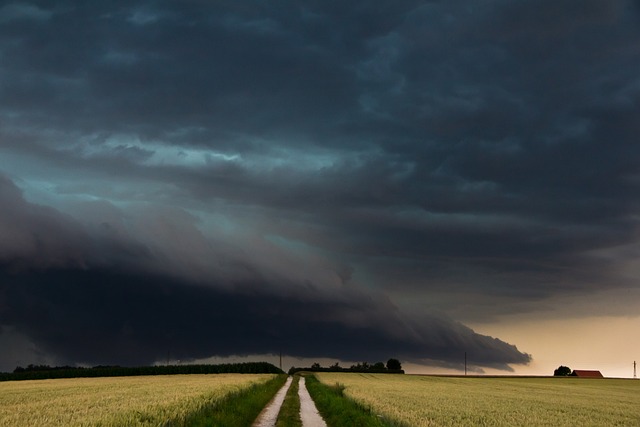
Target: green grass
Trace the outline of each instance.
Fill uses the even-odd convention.
[[[216,426],[225,427],[246,427],[251,425],[260,413],[286,381],[287,375],[279,375],[263,384],[255,385],[238,392],[232,393],[221,400],[210,405],[206,405],[188,419],[185,425],[199,427],[212,427]]]
[[[302,427],[300,416],[300,401],[298,393],[300,375],[294,375],[293,379],[277,418],[276,427]]]
[[[305,376],[306,380],[306,386],[320,413],[329,427],[405,427],[405,424],[390,421],[380,416],[373,413],[368,407],[349,398],[344,395],[344,386],[337,384],[332,386],[321,383],[314,375]]]

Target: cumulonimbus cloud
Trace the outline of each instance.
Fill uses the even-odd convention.
[[[23,315],[24,346],[37,340],[52,351],[64,353],[84,333],[61,313],[75,313],[83,320],[81,304],[101,312],[95,294],[76,292],[82,304],[54,300],[41,286],[49,276],[62,293],[77,281],[89,283],[106,296],[110,285],[126,301],[135,279],[157,298],[149,301],[154,313],[168,310],[167,303],[144,278],[167,289],[184,308],[197,295],[221,313],[220,300],[238,309],[237,325],[280,325],[257,301],[261,299],[278,308],[290,337],[303,336],[293,325],[353,338],[360,346],[320,341],[347,358],[394,342],[412,360],[459,360],[462,349],[487,366],[527,361],[527,356],[508,344],[478,335],[458,322],[487,322],[510,314],[577,315],[576,309],[561,300],[592,301],[604,293],[616,303],[593,305],[593,314],[636,314],[637,240],[639,153],[638,139],[638,3],[633,1],[407,2],[297,3],[236,3],[96,2],[81,8],[71,1],[35,6],[23,1],[0,7],[0,138],[0,166],[25,193],[6,179],[0,181],[0,257],[6,278],[1,308],[5,325],[14,324],[31,291],[42,312],[63,320],[70,337],[51,340]],[[109,330],[107,320],[92,320],[113,342],[136,335],[141,359],[153,360],[161,341],[145,323],[132,311]],[[195,313],[187,312],[180,330],[196,326]],[[296,346],[292,337],[291,352],[305,354],[314,344]],[[300,321],[296,306],[308,307],[309,319]],[[113,300],[114,317],[130,309]],[[186,341],[181,345],[196,356],[203,353]]]

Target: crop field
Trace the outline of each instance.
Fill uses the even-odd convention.
[[[414,426],[578,426],[601,426],[605,425],[640,426],[640,381],[607,379],[487,377],[440,377],[405,375],[338,373],[316,373],[316,378],[328,385],[342,384],[345,388],[344,394],[370,408],[373,412],[401,425]]]
[[[108,426],[149,426],[164,425],[169,421],[180,425],[188,415],[200,409],[203,405],[219,400],[232,392],[246,388],[255,383],[264,383],[275,376],[271,374],[215,374],[211,375],[178,375],[41,380],[0,382],[0,426],[87,426],[91,425]]]

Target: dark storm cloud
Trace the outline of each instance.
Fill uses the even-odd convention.
[[[407,360],[443,363],[465,351],[473,352],[476,365],[509,369],[508,363],[527,363],[530,357],[503,341],[477,334],[467,327],[441,316],[425,315],[418,319],[405,316],[385,297],[347,288],[334,289],[332,293],[309,281],[301,284],[270,283],[271,278],[264,276],[248,283],[236,275],[231,284],[219,283],[225,271],[210,275],[204,285],[187,278],[175,279],[161,269],[162,275],[150,271],[154,264],[186,261],[182,259],[166,259],[149,249],[132,252],[130,248],[148,248],[137,242],[104,242],[106,235],[89,237],[79,224],[54,210],[33,205],[23,200],[18,189],[4,177],[0,187],[0,202],[11,209],[1,211],[0,225],[4,239],[0,260],[0,324],[9,326],[13,332],[28,336],[39,350],[64,363],[109,363],[140,364],[158,361],[168,352],[180,359],[284,352],[297,357],[327,356],[345,360],[382,359],[392,354]],[[9,232],[9,227],[19,222],[25,227]],[[125,254],[129,262],[121,261]]]
[[[0,217],[0,233],[3,237],[0,241],[0,259],[4,262],[19,268],[23,260],[28,260],[26,267],[47,268],[65,266],[80,266],[84,264],[82,250],[87,244],[87,237],[72,218],[63,215],[51,208],[31,205],[24,200],[20,191],[8,178],[0,175],[0,203],[2,210]]]
[[[3,314],[3,320],[38,343],[39,348],[66,362],[98,363],[145,364],[164,359],[167,353],[178,359],[206,358],[212,355],[226,356],[283,352],[296,357],[328,357],[346,360],[383,360],[392,354],[406,361],[441,363],[458,359],[466,351],[474,355],[474,365],[509,369],[508,363],[528,363],[530,357],[503,341],[478,334],[458,323],[444,318],[425,316],[421,323],[405,318],[386,301],[347,291],[331,296],[309,289],[290,295],[278,295],[259,289],[266,284],[242,284],[232,292],[171,282],[161,278],[120,275],[111,272],[51,271],[44,277],[38,274],[26,274],[19,277],[3,275],[3,292],[10,302]]]
[[[226,289],[238,283],[264,283],[265,299],[308,279],[327,295],[342,286],[366,293],[372,288],[411,311],[407,318],[435,308],[460,319],[486,319],[516,310],[535,311],[561,295],[588,297],[600,291],[634,287],[638,219],[638,130],[640,11],[634,1],[496,1],[331,2],[216,2],[55,2],[12,2],[0,8],[0,168],[22,188],[30,201],[57,207],[55,212],[23,201],[10,184],[5,187],[24,216],[3,217],[12,237],[0,245],[2,253],[21,254],[46,268],[76,269],[83,265],[119,272],[130,269],[179,282],[215,283]],[[28,243],[31,229],[46,237],[43,244]]]

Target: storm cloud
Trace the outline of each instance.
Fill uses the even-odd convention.
[[[150,242],[132,241],[131,235],[116,243],[111,234],[93,234],[80,224],[53,209],[30,204],[23,199],[18,188],[5,178],[0,186],[2,206],[11,206],[0,217],[4,237],[0,281],[3,300],[0,322],[37,343],[38,349],[63,363],[111,364],[115,363],[131,365],[155,363],[168,353],[181,360],[254,354],[274,354],[284,351],[297,357],[332,357],[344,360],[383,359],[392,351],[409,361],[441,363],[468,350],[473,352],[477,365],[509,369],[508,363],[526,363],[530,357],[505,342],[477,334],[461,324],[445,317],[426,314],[418,318],[405,316],[383,295],[342,287],[327,288],[308,279],[296,284],[291,275],[263,274],[259,265],[251,265],[251,260],[228,260],[237,268],[198,269],[197,259],[185,266],[186,258],[180,255],[180,242],[167,240],[164,252]],[[186,267],[199,271],[200,275],[187,275]],[[172,228],[179,222],[175,220],[165,226]],[[189,241],[197,245],[197,238]]]
[[[564,299],[588,299],[605,293],[615,303],[596,308],[603,314],[634,314],[637,294],[639,159],[638,131],[640,11],[634,1],[457,1],[377,2],[217,2],[55,2],[9,2],[0,6],[0,208],[1,322],[63,361],[89,363],[102,357],[135,364],[156,360],[170,347],[185,358],[284,351],[294,355],[353,359],[394,356],[425,363],[448,364],[465,351],[476,354],[477,365],[509,369],[509,364],[528,363],[529,355],[504,342],[477,334],[459,322],[488,321],[515,313],[562,312]]]

